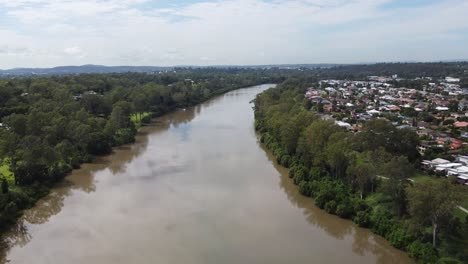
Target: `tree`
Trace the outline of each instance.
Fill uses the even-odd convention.
[[[139,116],[138,119],[141,120],[141,114],[148,110],[149,106],[148,105],[148,97],[142,92],[136,92],[133,96],[132,101],[133,99],[133,105],[136,112]]]
[[[451,217],[455,209],[462,199],[462,191],[459,186],[451,184],[448,180],[439,180],[437,181],[430,181],[418,183],[413,186],[407,188],[407,192],[409,205],[409,212],[416,224],[422,227],[426,224],[430,223],[432,226],[433,247],[436,247],[437,235],[438,229],[443,220]]]
[[[4,178],[2,178],[1,185],[1,189],[3,194],[5,194],[9,192],[9,186],[7,180]]]
[[[413,171],[413,166],[409,163],[407,158],[403,156],[399,156],[397,157],[393,157],[390,161],[383,165],[382,173],[384,178],[383,192],[391,198],[394,208],[398,215],[403,215],[406,211],[406,205],[407,205],[405,188],[408,178],[412,175]]]
[[[295,115],[293,117],[286,120],[281,127],[280,136],[282,144],[288,154],[294,154],[296,150],[297,146],[297,142],[299,138],[300,134],[308,125],[312,123],[315,118],[313,114],[305,110],[301,110]]]
[[[325,149],[326,161],[330,168],[333,175],[338,178],[343,177],[346,171],[349,161],[347,154],[349,149],[348,136],[348,132],[337,132],[339,133],[332,134],[329,139],[329,143]]]
[[[370,160],[368,160],[368,153],[361,153],[363,154],[358,154],[354,161],[350,166],[346,172],[352,177],[352,181],[356,184],[359,190],[360,194],[360,198],[363,199],[365,193],[369,188],[369,184],[371,187],[375,179],[375,168],[372,164]]]
[[[16,134],[22,136],[26,135],[27,131],[27,121],[28,121],[26,116],[22,114],[13,114],[3,119],[3,123],[8,127]]]
[[[337,132],[343,131],[343,130],[332,122],[328,121],[319,120],[319,121],[314,122],[305,129],[300,138],[298,144],[298,152],[303,155],[306,161],[316,166],[323,165],[326,159],[325,147],[328,143],[330,136]]]

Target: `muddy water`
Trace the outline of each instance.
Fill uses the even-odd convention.
[[[234,91],[191,109],[181,110],[158,119],[156,123],[142,129],[135,144],[116,149],[114,154],[100,158],[93,164],[87,164],[75,171],[35,207],[27,211],[15,229],[6,237],[11,247],[3,253],[11,263],[154,263],[169,264],[198,263],[202,264],[237,263],[412,263],[405,254],[393,248],[381,238],[342,219],[325,213],[314,206],[312,201],[299,195],[296,188],[287,177],[286,170],[275,165],[268,153],[260,146],[253,128],[253,111],[249,103],[256,94],[269,87],[265,85]]]

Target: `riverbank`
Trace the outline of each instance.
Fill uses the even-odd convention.
[[[324,121],[303,106],[303,90],[295,86],[289,87],[283,83],[277,88],[268,90],[257,97],[255,101],[255,127],[260,135],[260,140],[274,154],[276,162],[289,169],[289,176],[296,185],[302,195],[313,198],[314,203],[320,208],[331,214],[335,214],[342,218],[351,220],[360,226],[368,228],[388,241],[394,247],[407,251],[410,256],[424,263],[443,263],[448,262],[459,263],[464,257],[464,223],[454,216],[455,205],[450,202],[457,202],[460,186],[452,185],[447,181],[430,185],[438,190],[443,186],[451,197],[441,201],[448,201],[446,205],[448,209],[444,214],[443,222],[436,222],[445,225],[435,232],[425,218],[417,218],[412,214],[417,195],[422,195],[420,184],[409,184],[406,179],[414,174],[412,162],[418,161],[411,155],[417,144],[417,136],[408,131],[398,130],[384,120],[370,121],[363,126],[362,132],[354,134],[341,129],[332,122]],[[383,182],[375,175],[384,175],[388,180]],[[433,191],[432,196],[448,194],[438,191]],[[393,142],[402,142],[396,147]]]
[[[5,254],[10,263],[61,263],[80,264],[150,263],[156,259],[163,263],[179,263],[210,264],[261,263],[282,264],[292,261],[296,264],[319,263],[353,263],[372,264],[413,263],[406,255],[390,246],[381,238],[362,228],[358,228],[350,222],[328,214],[314,206],[312,200],[298,194],[296,188],[288,179],[287,172],[272,162],[272,157],[259,145],[253,125],[254,120],[251,101],[257,94],[270,86],[259,86],[233,91],[196,106],[178,110],[156,119],[155,123],[141,128],[134,144],[117,147],[112,155],[97,158],[93,164],[84,164],[81,169],[75,170],[32,209],[27,210],[12,234],[8,238],[12,246]]]
[[[6,188],[2,183],[2,193],[0,201],[5,207],[0,215],[0,240],[2,240],[3,234],[9,230],[22,215],[24,210],[31,208],[42,198],[48,194],[52,188],[62,181],[64,178],[75,170],[80,168],[83,164],[92,163],[95,158],[103,155],[88,155],[73,162],[73,166],[60,166],[58,170],[47,170],[47,173],[54,174],[54,176],[45,181],[34,180],[31,184],[17,184],[15,177],[7,164],[0,164],[1,171],[7,183]],[[115,140],[112,148],[102,154],[107,155],[112,154],[113,148],[133,143],[138,130],[148,122],[148,117],[155,118],[168,114],[181,108],[190,107],[201,103],[210,100],[215,97],[230,91],[242,88],[244,86],[229,85],[228,87],[216,89],[201,101],[193,100],[187,100],[187,103],[165,108],[161,108],[156,112],[133,113],[127,118],[132,124],[130,129],[124,129],[126,133],[116,134],[119,140]],[[258,85],[263,84],[262,82],[255,82],[250,85]],[[100,145],[97,141],[95,145]],[[65,157],[60,158],[65,160]]]

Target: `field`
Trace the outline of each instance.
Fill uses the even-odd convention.
[[[10,186],[14,185],[14,176],[10,169],[9,165],[8,164],[5,160],[1,161],[0,162],[0,177],[4,177],[7,179],[8,183]]]
[[[142,122],[141,121],[144,117],[149,116],[151,116],[151,112],[146,112],[142,113],[137,113],[130,115],[131,123],[132,121],[137,129],[141,127],[142,126]]]

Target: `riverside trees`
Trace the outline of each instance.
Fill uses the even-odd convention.
[[[173,109],[192,105],[229,90],[278,80],[273,71],[233,69],[182,69],[176,72],[150,74],[136,73],[114,74],[89,74],[0,80],[0,156],[1,166],[14,174],[12,178],[1,174],[2,190],[0,197],[0,229],[15,220],[20,210],[31,206],[47,189],[53,183],[62,177],[73,168],[77,168],[81,163],[91,161],[93,155],[109,154],[111,147],[133,142],[137,129],[129,116],[133,115],[142,119],[142,113],[163,114]]]
[[[453,185],[447,180],[442,180],[440,181],[435,181],[421,182],[414,186],[408,187],[407,191],[409,204],[409,214],[413,217],[414,223],[417,227],[423,228],[429,223],[432,227],[432,243],[435,248],[437,244],[437,235],[442,224],[443,223],[452,216],[453,212],[462,199],[463,186]]]
[[[407,129],[397,129],[390,122],[383,120],[371,120],[364,124],[361,132],[355,134],[344,130],[330,121],[321,120],[315,113],[311,112],[307,101],[303,100],[306,84],[300,84],[299,80],[286,82],[257,96],[255,103],[256,129],[262,134],[261,140],[273,153],[281,164],[290,168],[289,175],[298,186],[301,193],[314,199],[317,206],[341,217],[351,219],[360,226],[369,227],[376,233],[385,237],[394,246],[408,251],[410,255],[425,263],[435,263],[438,258],[449,256],[467,262],[468,258],[466,250],[452,251],[467,244],[468,222],[455,224],[456,228],[449,229],[448,222],[454,223],[454,205],[458,202],[455,194],[446,195],[446,191],[452,193],[453,187],[448,181],[435,185],[427,186],[413,183],[407,180],[413,173],[419,158],[416,148],[419,142],[417,134]],[[435,235],[439,227],[443,243],[435,249]],[[434,231],[434,239],[428,239],[427,229],[428,223]],[[305,122],[296,122],[299,118]],[[433,191],[425,192],[430,187]]]

